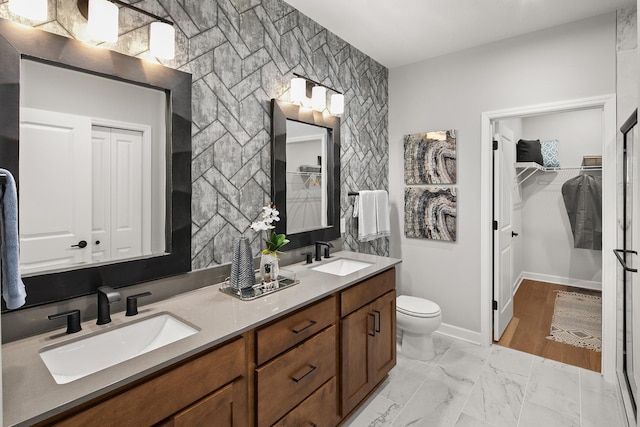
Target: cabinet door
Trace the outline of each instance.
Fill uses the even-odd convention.
[[[342,372],[341,379],[342,401],[342,416],[347,415],[368,393],[371,389],[372,383],[370,376],[372,371],[369,366],[371,346],[369,340],[375,334],[374,323],[375,317],[370,305],[366,305],[341,320],[341,330]]]
[[[396,360],[396,302],[395,291],[392,291],[379,298],[371,304],[375,318],[375,336],[370,339],[372,345],[370,366],[372,370],[371,379],[373,386],[381,381],[390,370],[395,366]]]

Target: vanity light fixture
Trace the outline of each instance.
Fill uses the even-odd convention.
[[[28,19],[35,21],[45,21],[47,18],[48,12],[47,8],[48,0],[9,0],[9,8],[11,12]]]
[[[307,78],[298,74],[294,73],[295,78],[291,79],[290,94],[290,102],[304,107],[319,111],[324,111],[327,107],[327,90],[334,92],[331,96],[331,103],[329,107],[329,112],[333,115],[338,115],[344,113],[344,95],[340,92],[330,87]],[[306,95],[311,94],[310,98]]]
[[[113,42],[117,41],[118,25],[118,6],[129,9],[147,16],[155,20],[150,24],[149,49],[152,55],[158,58],[165,59],[173,59],[175,55],[175,34],[174,23],[170,21],[132,5],[119,0],[77,0],[78,9],[83,16],[88,19],[90,34],[96,39],[104,41]],[[99,12],[92,12],[97,9]]]

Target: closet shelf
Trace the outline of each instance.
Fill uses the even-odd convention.
[[[537,172],[549,172],[572,171],[602,171],[602,166],[588,166],[566,167],[560,167],[556,168],[550,167],[545,167],[535,162],[516,162],[514,165],[517,173],[516,174],[515,179],[518,184],[522,184],[523,183]],[[524,178],[518,179],[525,174]]]

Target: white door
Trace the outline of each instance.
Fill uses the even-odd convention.
[[[111,259],[111,231],[110,221],[111,215],[111,187],[111,134],[110,129],[94,126],[92,130],[92,200],[92,230],[91,234],[92,262],[104,262]]]
[[[91,205],[86,201],[91,199],[91,120],[85,117],[27,108],[22,108],[20,112],[20,153],[19,157],[20,179],[19,218],[21,252],[20,261],[21,274],[25,274],[82,264],[91,261],[90,249],[87,245],[90,238]]]
[[[112,240],[111,245],[112,259],[118,259],[136,257],[142,255],[142,212],[143,200],[142,133],[137,131],[111,129],[111,160],[112,164],[111,187],[111,212]]]
[[[494,341],[499,340],[513,316],[513,253],[512,249],[513,227],[513,197],[514,179],[515,147],[513,132],[501,125],[500,134],[495,135],[498,146],[494,153],[494,219],[497,223],[497,230],[494,226],[494,316],[493,320],[494,328]]]
[[[142,229],[143,219],[143,200],[147,200],[143,194],[143,139],[142,132],[97,126],[93,126],[92,134],[93,156],[92,233],[92,254],[94,263],[136,257],[143,255]]]

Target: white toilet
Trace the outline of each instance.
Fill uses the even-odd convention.
[[[435,355],[432,333],[438,329],[441,324],[442,318],[440,307],[435,303],[429,300],[417,297],[401,295],[396,298],[396,309],[398,336],[400,347],[400,354],[407,357],[419,360],[431,360]]]

